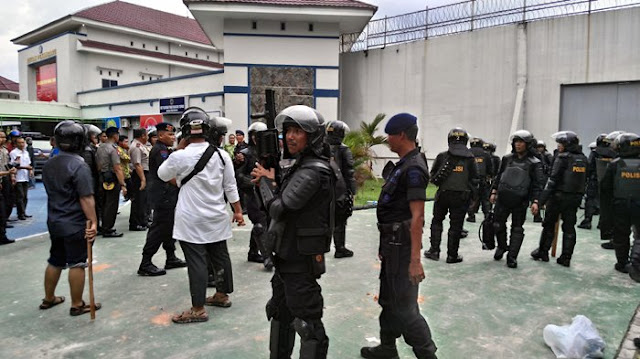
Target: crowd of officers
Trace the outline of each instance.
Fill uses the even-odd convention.
[[[93,173],[92,187],[77,190],[81,200],[92,193],[98,198],[94,209],[83,202],[82,210],[89,222],[97,222],[95,213],[100,213],[101,225],[90,223],[83,235],[91,242],[99,226],[104,237],[122,236],[113,229],[120,192],[132,200],[129,230],[145,230],[153,213],[138,274],[148,276],[165,274],[150,261],[161,245],[167,252],[166,269],[187,266],[192,307],[171,319],[178,324],[208,321],[205,305],[229,307],[233,286],[232,269],[225,241],[231,237],[231,222],[244,225],[241,202],[252,224],[247,260],[261,263],[268,270],[276,269],[271,280],[272,296],[265,308],[271,327],[270,358],[291,358],[296,335],[300,335],[300,358],[326,358],[329,344],[322,320],[324,305],[318,280],[325,271],[325,257],[333,239],[336,259],[354,256],[345,246],[345,228],[352,211],[355,188],[353,158],[347,146],[342,143],[348,127],[340,121],[327,123],[317,110],[299,104],[284,109],[275,119],[276,130],[258,121],[249,127],[247,143],[241,130],[234,133],[235,146],[222,146],[230,121],[210,116],[198,108],[187,108],[180,121],[180,135],[172,125],[164,122],[156,127],[157,142],[149,150],[146,130],[134,130],[134,141],[128,146],[115,127],[105,130],[106,141],[98,146],[99,129],[70,123],[56,127],[56,141],[68,145],[61,150],[80,153]],[[400,161],[385,165],[383,185],[377,205],[380,269],[380,346],[361,348],[363,358],[397,358],[396,339],[403,336],[418,358],[435,359],[437,349],[427,323],[418,307],[419,284],[425,277],[421,261],[422,233],[427,184],[438,185],[430,230],[430,247],[423,256],[438,261],[446,214],[451,218],[447,236],[447,263],[459,263],[464,260],[458,252],[465,218],[472,223],[480,207],[486,217],[482,224],[492,231],[482,239],[484,249],[495,249],[494,260],[501,260],[506,253],[508,268],[516,268],[528,208],[543,228],[538,248],[530,254],[534,260],[548,261],[557,221],[563,220],[562,252],[557,262],[569,267],[576,242],[576,213],[585,194],[599,198],[603,239],[612,239],[618,262],[615,267],[640,282],[640,241],[636,241],[629,260],[631,226],[640,226],[640,136],[622,132],[609,134],[598,142],[589,160],[583,154],[577,134],[566,130],[553,135],[558,147],[553,155],[525,129],[511,135],[512,152],[500,158],[494,155],[495,145],[471,138],[463,128],[453,128],[448,135],[449,149],[437,155],[430,172],[425,155],[417,145],[417,118],[405,112],[391,117],[385,128],[391,151],[399,155]],[[48,269],[56,283],[62,268],[83,266],[78,257],[66,259],[52,252]],[[594,176],[590,162],[599,161],[598,145],[613,150],[601,176]],[[54,295],[55,283],[44,299],[40,309],[47,309],[65,300]],[[71,315],[81,315],[89,309],[81,299],[73,298]],[[72,146],[80,129],[89,141],[87,147]],[[212,275],[217,294],[206,298],[206,285]],[[175,257],[175,238],[180,242],[187,262]],[[74,246],[52,233],[52,246]],[[56,181],[45,182],[50,200],[55,197]],[[281,150],[274,165],[268,157]],[[509,241],[506,222],[512,216]],[[230,221],[227,211],[230,203],[233,213]],[[57,161],[49,167],[64,165]]]
[[[511,135],[512,151],[501,159],[495,155],[495,145],[476,137],[471,139],[463,128],[453,128],[448,135],[449,149],[437,155],[431,170],[431,182],[438,186],[434,206],[431,227],[430,248],[423,253],[426,258],[439,261],[444,217],[449,213],[450,225],[447,235],[447,263],[458,263],[464,260],[458,252],[465,214],[468,222],[475,222],[475,215],[481,206],[485,219],[482,225],[492,230],[482,232],[485,236],[482,240],[484,249],[495,249],[494,260],[501,260],[506,253],[506,263],[509,268],[518,268],[517,258],[524,238],[524,224],[528,207],[534,217],[534,222],[543,222],[538,248],[531,253],[532,259],[548,262],[550,250],[559,230],[557,225],[562,222],[562,251],[556,262],[569,268],[577,239],[576,229],[577,212],[585,196],[585,218],[577,227],[590,230],[593,214],[600,213],[598,226],[604,249],[615,249],[617,261],[614,268],[619,272],[628,273],[635,281],[640,281],[640,241],[636,243],[631,253],[634,266],[630,261],[630,235],[632,227],[638,228],[640,216],[637,211],[640,207],[640,142],[637,134],[618,131],[600,135],[590,146],[591,154],[586,158],[577,134],[571,131],[562,131],[552,135],[558,145],[552,154],[548,152],[545,143],[536,139],[527,130],[519,130]],[[511,215],[510,237],[508,241],[506,222]]]

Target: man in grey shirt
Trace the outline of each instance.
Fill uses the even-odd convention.
[[[147,229],[148,222],[147,209],[147,193],[146,189],[147,185],[147,178],[149,170],[149,151],[146,145],[148,139],[146,129],[142,128],[134,130],[134,139],[130,145],[129,154],[131,158],[131,164],[133,168],[131,175],[131,186],[129,194],[131,199],[131,206],[129,220],[129,231],[143,231]]]
[[[117,151],[117,143],[119,136],[119,130],[115,127],[111,127],[106,130],[107,138],[107,142],[98,147],[96,154],[96,159],[98,163],[100,188],[103,192],[102,199],[102,209],[103,207],[102,217],[103,237],[121,237],[123,234],[116,231],[114,227],[118,208],[119,196],[120,191],[126,196],[127,190],[125,183],[124,175],[120,163],[120,158]]]

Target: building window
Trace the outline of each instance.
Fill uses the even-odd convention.
[[[252,28],[253,30],[257,29],[257,23],[256,21],[252,21]]]
[[[134,46],[134,42],[132,40],[130,43],[130,46]]]
[[[282,31],[286,30],[286,24],[285,22],[281,22],[280,27]]]
[[[158,46],[155,46],[155,50],[158,51]]]
[[[314,26],[311,22],[308,26],[308,30],[311,32],[315,31],[314,30]]]
[[[114,87],[118,86],[118,81],[114,80],[104,79],[102,79],[102,88],[107,88]]]
[[[142,46],[143,49],[146,48],[146,44],[143,43]]]
[[[206,59],[209,60],[210,56],[209,58],[209,54],[208,56],[207,54]]]
[[[99,74],[102,75],[103,73],[103,71],[101,70],[99,70]]]
[[[116,75],[116,77],[119,77],[120,72],[117,72]]]
[[[198,53],[196,53],[195,56],[197,59],[199,57]]]
[[[188,52],[185,52],[185,56],[188,56]]]
[[[108,75],[111,76],[112,76],[112,72],[110,71],[108,71]]]
[[[145,80],[145,76],[143,75],[141,76],[142,80]]]

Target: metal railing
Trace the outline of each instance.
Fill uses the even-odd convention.
[[[427,38],[452,34],[484,28],[516,23],[522,23],[536,20],[573,15],[584,14],[636,6],[640,5],[640,0],[470,0],[457,3],[423,10],[396,16],[370,21],[364,30],[360,33],[345,34],[341,36],[340,52],[353,52],[385,47],[389,45],[427,39]]]

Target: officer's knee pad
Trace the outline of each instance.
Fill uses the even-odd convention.
[[[256,224],[255,223],[252,229],[252,234],[255,235],[259,235],[263,234],[265,230],[263,225],[259,223]]]
[[[273,318],[277,317],[278,310],[276,305],[273,302],[271,298],[267,303],[265,308],[267,319],[267,320],[271,320],[271,318]]]
[[[315,337],[314,327],[312,323],[299,318],[295,318],[292,323],[295,330],[300,336],[303,340],[307,340],[314,339]]]

